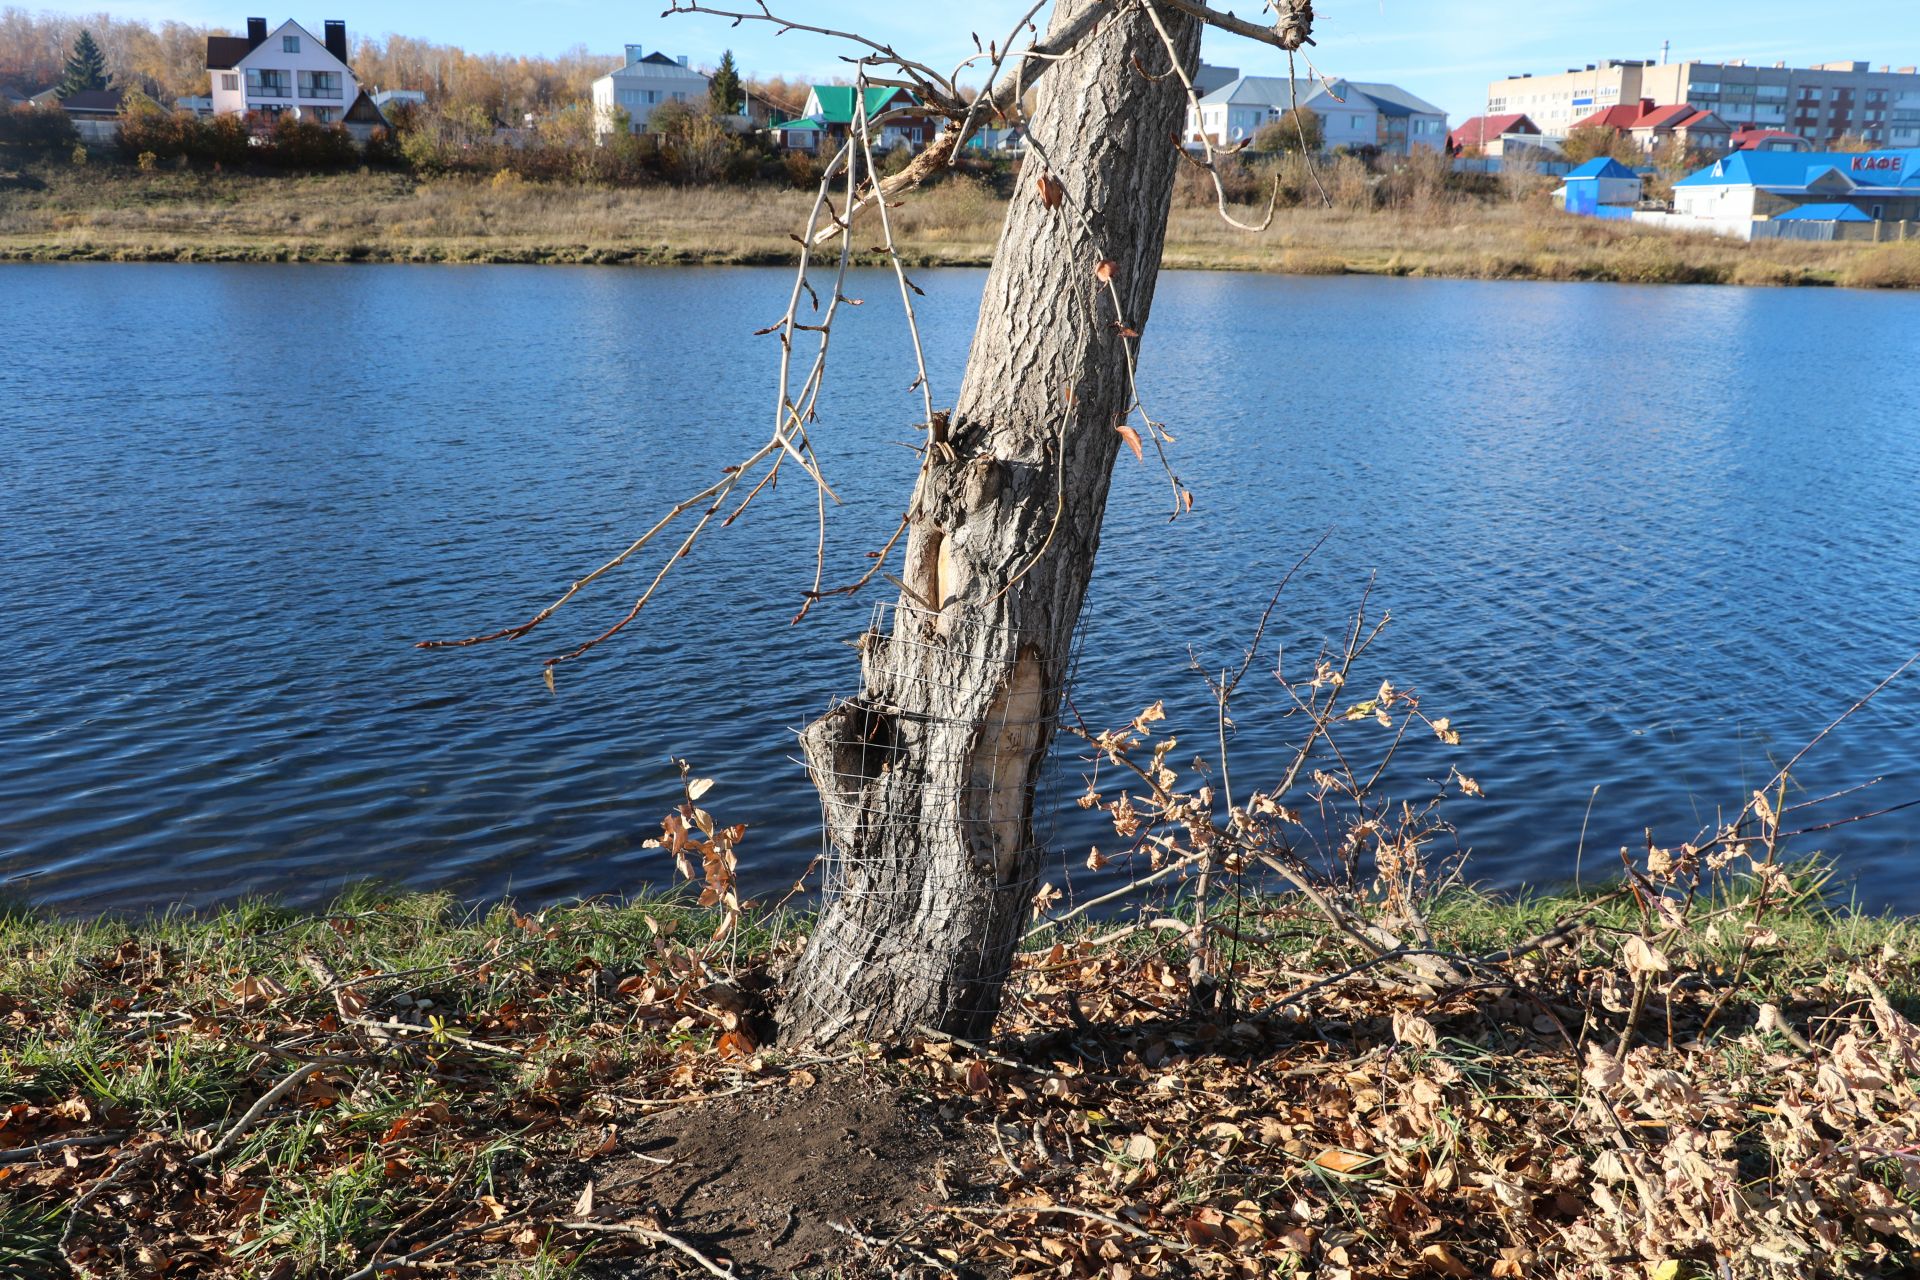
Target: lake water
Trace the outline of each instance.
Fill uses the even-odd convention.
[[[872,601],[839,602],[787,625],[812,572],[814,509],[805,486],[787,486],[689,559],[635,627],[543,688],[539,660],[610,625],[642,586],[632,572],[584,595],[530,640],[442,653],[411,646],[519,621],[767,434],[775,346],[751,333],[780,314],[788,275],[776,270],[59,265],[0,269],[0,577],[9,653],[0,671],[0,875],[5,891],[72,911],[213,902],[256,891],[308,903],[361,876],[539,901],[666,882],[670,866],[642,844],[675,794],[674,755],[718,780],[710,805],[752,828],[741,856],[755,889],[787,884],[819,849],[815,804],[789,732],[857,682],[853,637]],[[1151,408],[1170,425],[1196,510],[1169,525],[1163,478],[1123,456],[1084,632],[1075,701],[1091,722],[1117,724],[1165,696],[1186,757],[1212,734],[1189,653],[1217,665],[1235,656],[1279,574],[1325,532],[1329,540],[1285,596],[1278,627],[1292,672],[1343,623],[1366,585],[1395,619],[1361,681],[1392,677],[1466,733],[1456,759],[1487,797],[1447,805],[1474,877],[1496,885],[1568,880],[1585,822],[1585,874],[1616,868],[1619,846],[1688,839],[1920,646],[1920,297],[1862,293],[1170,274],[1162,281],[1142,374]],[[856,575],[896,520],[915,466],[910,363],[889,279],[859,278],[816,436],[847,506],[833,515],[831,581]],[[1879,785],[1794,816],[1808,826],[1920,797],[1920,671],[1843,726],[1799,771],[1801,799],[1881,778]],[[1919,808],[1814,835],[1873,905],[1920,909]],[[983,276],[952,270],[918,275],[937,403],[952,403]],[[1284,757],[1269,680],[1250,681],[1233,763],[1244,787]],[[1421,800],[1448,766],[1434,743],[1411,753],[1394,779]],[[1056,805],[1065,868],[1082,865],[1099,825]],[[1068,747],[1056,771],[1069,796],[1081,769]]]

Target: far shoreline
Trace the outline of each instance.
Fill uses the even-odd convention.
[[[618,187],[367,171],[307,176],[47,165],[0,173],[0,263],[74,262],[785,267],[797,261],[792,231],[803,224],[812,193],[776,187]],[[1920,240],[1874,244],[1736,241],[1567,216],[1538,200],[1456,200],[1421,208],[1363,210],[1302,205],[1278,208],[1268,231],[1250,234],[1225,225],[1214,208],[1182,199],[1172,211],[1162,269],[1475,280],[1920,288]],[[1007,203],[981,182],[958,177],[908,195],[894,216],[903,262],[910,268],[990,266]],[[872,243],[859,244],[856,265],[887,265]]]

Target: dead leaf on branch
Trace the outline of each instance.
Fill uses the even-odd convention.
[[[1095,271],[1096,278],[1103,283],[1110,283],[1115,279],[1117,272],[1117,263],[1111,259],[1102,259],[1096,264]]]
[[[1116,424],[1115,429],[1131,451],[1137,460],[1143,460],[1143,450],[1142,443],[1138,434],[1131,426],[1124,423]]]
[[[1628,939],[1622,948],[1621,956],[1629,970],[1638,975],[1651,975],[1670,971],[1671,966],[1666,956],[1644,938],[1635,936]]]
[[[1064,199],[1065,189],[1062,183],[1050,174],[1042,174],[1037,180],[1037,186],[1040,198],[1045,208],[1052,209],[1059,207]]]

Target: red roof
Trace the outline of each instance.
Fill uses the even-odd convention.
[[[1690,102],[1677,102],[1671,106],[1657,107],[1643,113],[1627,129],[1671,129],[1698,115],[1706,115],[1701,111],[1697,111]]]
[[[1608,128],[1619,130],[1631,129],[1644,113],[1654,108],[1651,99],[1642,99],[1632,104],[1622,104],[1601,110],[1573,124],[1572,129],[1591,128]]]
[[[1806,144],[1806,140],[1800,135],[1784,130],[1759,128],[1748,126],[1734,131],[1731,137],[1731,149],[1736,150],[1747,149],[1771,140],[1780,139]]]
[[[1496,140],[1509,132],[1539,134],[1539,128],[1523,112],[1473,117],[1455,128],[1448,137],[1451,143],[1462,148],[1483,147],[1490,141]]]

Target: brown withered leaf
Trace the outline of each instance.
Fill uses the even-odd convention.
[[[1435,1243],[1425,1246],[1421,1251],[1420,1260],[1430,1272],[1453,1277],[1457,1280],[1471,1280],[1475,1273],[1442,1244]]]
[[[1114,280],[1117,273],[1117,263],[1111,259],[1101,259],[1095,266],[1095,276],[1101,283],[1108,283]]]
[[[1143,452],[1142,443],[1138,434],[1131,426],[1125,423],[1120,423],[1114,428],[1129,448],[1137,460],[1143,460]]]
[[[1340,1174],[1350,1174],[1373,1162],[1376,1157],[1337,1148],[1330,1148],[1322,1151],[1312,1159],[1312,1163],[1323,1169]]]
[[[241,1006],[250,1010],[263,1007],[279,999],[286,994],[286,988],[274,979],[262,976],[249,976],[234,986],[234,996]]]
[[[1051,209],[1059,207],[1064,198],[1065,192],[1064,185],[1050,174],[1042,174],[1037,180],[1038,192],[1044,207]]]
[[[1671,971],[1671,965],[1664,953],[1643,938],[1636,936],[1628,938],[1622,948],[1621,955],[1629,971],[1637,975],[1649,975]]]

